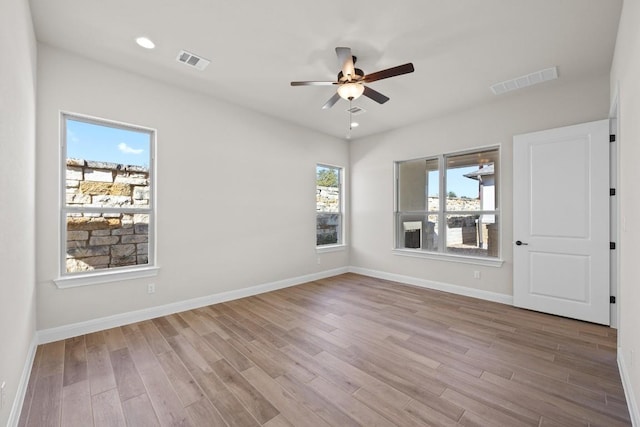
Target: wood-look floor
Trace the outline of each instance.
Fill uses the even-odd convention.
[[[616,333],[614,329],[487,302],[350,274],[345,275],[48,344],[38,347],[20,422],[20,426],[140,426],[171,425],[214,426],[529,426],[629,426],[630,420],[616,363]]]

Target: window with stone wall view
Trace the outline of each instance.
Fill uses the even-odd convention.
[[[63,119],[64,174],[63,231],[64,251],[61,270],[63,274],[78,274],[108,269],[145,267],[153,264],[153,185],[152,159],[154,134],[151,130],[64,114]]]
[[[341,192],[342,168],[322,165],[317,165],[316,172],[316,246],[333,245],[342,244],[342,219]]]

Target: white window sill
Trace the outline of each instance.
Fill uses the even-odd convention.
[[[451,262],[463,263],[493,267],[502,267],[504,260],[496,258],[485,258],[464,256],[433,252],[427,252],[422,250],[402,249],[396,249],[392,249],[393,255],[430,259]]]
[[[340,245],[329,245],[317,246],[316,248],[316,252],[319,253],[324,253],[342,251],[346,250],[347,246],[343,244],[338,244]]]
[[[131,279],[136,279],[140,278],[157,276],[160,269],[159,267],[144,267],[142,268],[133,268],[127,269],[86,273],[70,276],[64,276],[54,280],[57,287],[61,289],[68,288],[106,283]]]

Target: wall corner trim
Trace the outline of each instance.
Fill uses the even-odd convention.
[[[43,344],[116,327],[206,306],[260,294],[334,276],[348,272],[348,267],[343,267],[310,274],[257,285],[241,289],[229,291],[144,309],[66,325],[37,331],[37,344]]]
[[[513,305],[513,297],[509,295],[487,291],[456,285],[428,280],[402,275],[358,267],[350,266],[349,272],[382,279],[393,281],[424,288],[442,291],[454,294],[466,296],[509,305]]]
[[[7,427],[17,427],[20,419],[22,409],[26,395],[32,368],[33,365],[38,344],[37,331],[33,337],[29,346],[28,352],[20,379],[7,424]]]
[[[617,349],[617,360],[626,400],[632,424],[632,426],[640,426],[640,411],[638,407],[636,397],[633,389],[631,380],[622,355],[622,350],[619,346]]]

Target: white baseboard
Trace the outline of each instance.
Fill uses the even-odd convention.
[[[28,352],[18,386],[7,424],[7,427],[17,427],[20,417],[26,394],[30,376],[35,356],[38,343],[37,338],[37,334],[34,334],[30,344]]]
[[[144,309],[86,321],[43,330],[37,331],[38,344],[43,344],[73,337],[128,324],[142,321],[210,305],[255,295],[321,279],[330,277],[348,272],[348,268],[344,267],[311,274],[258,285],[242,289],[225,292]]]
[[[621,379],[623,386],[632,424],[635,427],[640,427],[640,412],[630,378],[622,355],[622,351],[620,347],[617,348],[617,360]]]
[[[459,295],[467,296],[490,301],[511,305],[513,305],[513,297],[509,295],[487,291],[470,288],[462,286],[444,283],[391,273],[357,267],[350,267],[349,272],[355,273],[367,276],[398,282],[420,287],[437,290]]]

